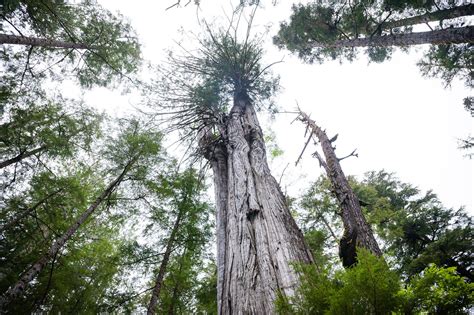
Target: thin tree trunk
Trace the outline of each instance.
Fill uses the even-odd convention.
[[[468,4],[466,5],[460,6],[448,9],[425,13],[420,15],[397,20],[389,21],[380,24],[380,29],[390,29],[394,28],[425,23],[430,22],[456,18],[459,17],[473,15],[474,13],[474,4]]]
[[[329,231],[331,235],[336,242],[338,241],[338,239],[334,231],[330,225],[329,223],[324,216],[324,214],[323,216],[321,213],[320,218],[323,222],[323,223]]]
[[[369,37],[345,40],[338,40],[333,42],[325,43],[314,42],[309,44],[311,47],[318,48],[323,48],[374,47],[407,46],[425,44],[432,44],[436,45],[449,44],[470,43],[474,43],[474,26],[465,26],[467,27],[453,28],[423,32],[396,34]]]
[[[340,247],[339,254],[345,267],[350,267],[356,263],[356,247],[363,247],[369,250],[377,256],[381,256],[382,254],[370,226],[366,221],[361,209],[358,199],[349,184],[345,175],[342,170],[341,166],[332,146],[332,143],[335,139],[330,140],[322,129],[306,114],[300,111],[299,119],[310,128],[312,133],[320,143],[325,157],[325,161],[316,153],[320,163],[325,169],[328,176],[332,184],[333,192],[338,200],[341,208],[341,213],[344,229],[344,234],[340,241]]]
[[[172,297],[169,309],[168,310],[168,315],[173,315],[175,312],[175,305],[178,299],[179,290],[179,286],[180,282],[176,283],[173,289]],[[178,274],[181,274],[183,267],[183,259],[185,258],[187,251],[187,249],[185,249],[181,257],[178,272]]]
[[[147,311],[147,315],[154,315],[156,311],[156,306],[158,301],[162,286],[167,267],[171,253],[172,252],[176,235],[179,228],[183,213],[184,209],[179,209],[174,225],[167,243],[166,249],[162,260],[160,266],[158,274],[156,278],[155,285],[150,300]]]
[[[50,48],[55,48],[78,49],[91,49],[90,46],[82,43],[78,43],[68,42],[58,40],[42,38],[21,36],[4,34],[0,34],[0,44],[8,44],[19,45],[36,46]]]
[[[113,181],[109,185],[87,210],[80,215],[80,216],[68,229],[60,238],[54,241],[47,253],[34,263],[24,275],[20,279],[19,281],[9,288],[0,300],[0,311],[11,301],[21,295],[21,294],[29,284],[44,268],[48,263],[73,235],[78,229],[90,216],[98,207],[113,191],[122,181],[132,165],[136,162],[137,156],[130,160],[127,164],[121,174]]]
[[[270,173],[267,163],[263,136],[253,107],[248,97],[236,95],[234,99],[234,106],[219,128],[223,141],[203,150],[213,169],[217,211],[217,228],[218,310],[219,314],[270,314],[274,312],[274,301],[279,293],[291,297],[300,280],[290,264],[295,262],[312,263],[312,257],[301,232],[293,219],[277,182]],[[207,141],[200,141],[201,147]]]
[[[19,162],[24,159],[46,150],[46,147],[44,146],[40,146],[42,147],[39,147],[30,151],[24,152],[19,154],[13,158],[0,162],[0,169],[8,166],[15,163]]]

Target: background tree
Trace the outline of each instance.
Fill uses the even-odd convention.
[[[320,3],[310,3],[306,5],[295,5],[289,23],[282,22],[278,35],[274,37],[274,43],[279,47],[298,53],[299,57],[308,62],[322,62],[326,59],[346,59],[350,61],[355,58],[358,47],[363,47],[370,61],[381,62],[389,59],[394,46],[407,47],[420,44],[432,44],[419,65],[424,75],[441,77],[448,86],[455,77],[463,78],[468,86],[472,85],[473,67],[470,49],[474,36],[473,26],[464,25],[468,18],[462,18],[472,15],[474,11],[472,3],[465,5],[461,2],[444,2],[440,4],[430,1],[425,2],[409,1],[362,1],[348,2],[331,1]],[[429,26],[430,30],[426,32],[413,32],[413,26],[439,20],[438,26]]]
[[[212,262],[203,270],[204,276],[198,285],[196,289],[195,296],[197,300],[196,307],[196,313],[202,313],[212,315],[217,314],[218,307],[217,306],[217,266]]]
[[[107,172],[117,172],[117,177],[98,193],[94,199],[87,201],[87,208],[77,212],[70,223],[62,227],[53,237],[52,245],[47,246],[48,249],[38,257],[35,258],[33,262],[22,274],[19,281],[15,283],[4,293],[2,304],[3,308],[12,300],[20,296],[32,280],[52,261],[54,261],[60,251],[77,232],[80,227],[84,224],[97,209],[101,207],[104,203],[124,180],[129,176],[137,176],[142,172],[146,172],[146,168],[149,163],[151,158],[159,153],[161,135],[154,133],[140,133],[137,122],[132,122],[129,128],[120,136],[116,142],[109,142],[108,148],[102,152],[102,156],[107,157],[112,163],[116,163],[115,169],[107,168]]]
[[[140,49],[136,36],[128,23],[120,16],[115,16],[95,2],[86,0],[78,3],[73,3],[69,1],[31,0],[23,1],[6,1],[0,21],[0,43],[6,45],[6,49],[2,51],[2,63],[9,68],[11,76],[16,75],[15,85],[20,87],[26,77],[30,80],[50,74],[54,76],[55,80],[74,73],[82,87],[101,86],[110,85],[114,79],[123,79],[137,70],[140,63]],[[10,45],[23,45],[24,49],[13,49]]]
[[[164,252],[153,284],[153,289],[147,310],[147,314],[155,314],[159,303],[158,310],[167,310],[172,313],[179,308],[178,298],[191,289],[186,282],[192,283],[191,279],[185,281],[186,273],[194,273],[203,251],[203,247],[207,242],[210,236],[209,231],[208,220],[210,207],[205,203],[201,201],[204,188],[201,180],[194,170],[190,169],[180,174],[171,175],[167,178],[162,177],[159,186],[152,184],[161,201],[162,206],[169,208],[164,212],[168,218],[169,235],[162,239]],[[164,299],[159,296],[164,289],[169,291]],[[171,273],[168,265],[172,263]],[[165,283],[172,287],[164,287]]]

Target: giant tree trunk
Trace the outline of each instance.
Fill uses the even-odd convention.
[[[183,212],[183,209],[179,209],[179,211],[169,238],[167,244],[165,252],[162,260],[160,266],[158,274],[155,281],[155,285],[150,300],[147,311],[147,315],[154,315],[156,311],[156,307],[163,283],[164,277],[174,244],[175,238],[180,225],[181,220]]]
[[[425,44],[432,44],[436,45],[447,44],[472,43],[474,42],[474,26],[465,26],[467,27],[453,28],[423,32],[406,33],[386,35],[344,40],[337,40],[333,42],[324,43],[316,42],[308,44],[312,47],[317,48],[336,48],[359,47],[378,47],[401,46],[407,46]]]
[[[466,4],[468,5],[459,6],[447,9],[430,12],[416,16],[401,19],[384,22],[380,24],[380,29],[389,29],[393,28],[406,26],[419,24],[436,21],[440,21],[474,14],[474,4]]]
[[[298,276],[290,264],[294,262],[311,263],[312,259],[310,252],[305,243],[301,232],[297,226],[285,202],[285,198],[277,182],[270,173],[266,158],[265,147],[261,130],[253,107],[247,96],[235,96],[234,105],[230,113],[219,126],[222,141],[206,150],[205,156],[210,162],[213,169],[217,211],[217,222],[218,314],[273,314],[275,298],[279,292],[290,297],[298,284]]]
[[[341,210],[340,214],[342,218],[344,229],[344,234],[340,241],[340,247],[339,252],[342,262],[345,267],[350,267],[356,263],[356,247],[363,247],[369,250],[377,256],[381,256],[382,254],[370,226],[366,221],[361,209],[358,199],[350,186],[344,173],[339,163],[340,159],[336,156],[332,143],[335,139],[329,139],[324,131],[312,120],[304,113],[300,111],[300,118],[310,129],[313,135],[319,140],[325,157],[325,161],[316,153],[315,153],[320,163],[325,169],[328,176],[332,184],[333,192],[339,202]]]
[[[12,286],[7,290],[2,298],[0,298],[0,312],[11,301],[21,295],[21,294],[29,284],[44,268],[75,233],[78,229],[90,216],[99,206],[115,189],[122,181],[132,165],[136,162],[137,156],[127,163],[122,172],[116,179],[111,182],[108,186],[101,194],[89,207],[85,212],[83,212],[61,237],[54,241],[49,250],[39,259],[20,277],[19,281]]]
[[[42,38],[31,37],[12,35],[4,34],[0,34],[0,44],[8,44],[19,45],[36,46],[50,48],[58,48],[81,49],[91,49],[91,47],[87,45],[82,43],[78,43],[68,42],[58,40]]]

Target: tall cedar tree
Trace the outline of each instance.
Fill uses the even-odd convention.
[[[273,313],[274,301],[278,294],[292,295],[298,283],[298,277],[292,266],[294,262],[311,263],[312,258],[304,239],[289,210],[278,183],[271,174],[267,163],[264,140],[256,114],[260,100],[269,100],[275,88],[276,80],[268,80],[268,67],[261,67],[262,50],[257,39],[249,38],[250,26],[243,41],[238,41],[236,28],[232,25],[228,30],[211,31],[208,26],[208,38],[200,40],[200,49],[196,54],[188,53],[182,59],[171,54],[172,69],[163,69],[161,104],[175,113],[170,118],[174,123],[171,128],[181,130],[183,139],[197,140],[200,153],[208,160],[213,171],[217,213],[217,271],[218,310],[219,314],[240,313]]]

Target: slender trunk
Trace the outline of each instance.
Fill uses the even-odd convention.
[[[338,239],[334,231],[330,225],[329,223],[324,216],[325,215],[321,215],[320,218],[323,222],[323,223],[329,231],[332,237],[337,243]]]
[[[386,35],[344,40],[339,40],[327,43],[310,43],[309,45],[314,48],[338,48],[373,47],[406,46],[425,44],[432,44],[436,45],[449,44],[470,43],[474,43],[474,26],[465,26],[467,27],[453,28],[423,32],[396,34]]]
[[[21,36],[4,34],[0,34],[0,44],[4,44],[23,45],[44,47],[51,48],[56,48],[79,49],[91,49],[90,46],[82,43],[78,43],[68,42],[58,40],[42,38],[30,37]]]
[[[183,213],[183,209],[179,209],[179,211],[172,230],[169,238],[167,244],[165,252],[162,260],[160,266],[158,274],[156,279],[155,284],[149,304],[147,311],[147,315],[154,315],[156,311],[156,307],[162,286],[164,277],[174,244],[175,239],[177,232],[179,228]]]
[[[127,164],[121,174],[113,181],[109,185],[87,210],[80,215],[76,220],[60,238],[54,241],[47,253],[34,263],[24,275],[20,279],[19,281],[9,288],[0,300],[0,311],[11,301],[21,295],[21,294],[29,284],[44,268],[49,262],[74,234],[78,229],[90,216],[98,207],[113,191],[121,182],[131,167],[137,159],[137,157],[135,157]]]
[[[361,209],[358,199],[349,184],[345,175],[342,170],[341,166],[332,146],[332,140],[329,139],[324,131],[312,120],[304,113],[300,111],[300,120],[304,123],[311,129],[312,133],[320,142],[325,158],[325,162],[318,154],[317,156],[321,165],[325,168],[327,174],[332,184],[333,192],[338,200],[341,208],[341,213],[344,229],[344,234],[340,241],[340,247],[339,254],[345,267],[350,267],[356,263],[356,247],[363,247],[369,250],[377,256],[381,256],[382,254],[370,226],[366,221]]]
[[[4,224],[0,229],[0,234],[2,233],[10,227],[17,224],[20,221],[34,211],[40,206],[44,203],[50,198],[54,196],[64,190],[65,189],[61,188],[48,195],[44,198],[36,203],[32,207],[25,210],[16,217],[10,221]]]
[[[218,310],[219,314],[270,314],[274,312],[274,301],[278,293],[291,296],[299,282],[298,277],[290,264],[295,262],[308,263],[313,262],[311,254],[304,241],[303,235],[293,219],[277,182],[270,173],[267,163],[263,136],[252,104],[247,96],[234,96],[234,105],[230,113],[219,126],[222,142],[204,149],[205,156],[210,162],[214,175],[214,183],[216,196],[217,218]],[[207,142],[200,141],[201,147]]]
[[[179,291],[179,282],[175,282],[175,285],[173,289],[172,297],[170,305],[168,311],[168,315],[173,315],[175,312],[174,308],[178,299]],[[185,259],[187,251],[186,249],[185,249],[181,257],[178,272],[180,275],[183,269],[183,259]]]
[[[33,150],[24,152],[19,154],[13,158],[0,162],[0,169],[8,166],[15,163],[19,162],[24,159],[46,150],[46,148],[45,146],[41,146],[41,147],[34,149]]]
[[[430,22],[456,18],[459,17],[473,15],[474,13],[474,4],[468,4],[466,5],[460,6],[448,9],[430,12],[420,15],[397,20],[389,21],[382,23],[380,26],[381,29],[390,29],[394,28],[425,23]]]
[[[220,142],[210,146],[206,144],[206,141],[202,142],[200,140],[200,147],[207,151],[204,155],[210,162],[213,173],[214,186],[215,190],[216,212],[216,231],[217,253],[217,303],[219,312],[220,312],[223,299],[223,291],[225,276],[225,257],[227,240],[226,227],[227,202],[228,184],[228,168],[227,164],[228,156],[226,145]],[[212,134],[206,134],[200,139],[212,139]],[[222,131],[220,133],[222,134],[226,131]]]

